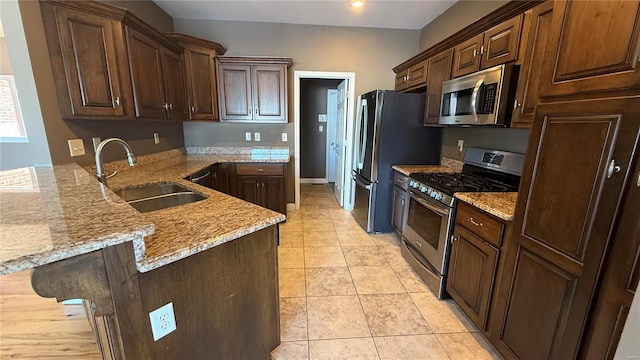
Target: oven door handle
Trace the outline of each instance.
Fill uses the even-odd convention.
[[[448,216],[450,212],[449,209],[447,209],[441,208],[433,204],[431,204],[426,201],[415,196],[410,195],[410,197],[422,205],[436,213],[442,216]]]
[[[474,88],[472,93],[471,106],[472,114],[474,118],[474,119],[477,123],[479,120],[477,112],[477,102],[480,88],[484,83],[484,79],[479,79]]]

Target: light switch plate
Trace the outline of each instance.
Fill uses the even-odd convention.
[[[85,155],[85,153],[84,144],[82,139],[70,139],[69,141],[68,139],[68,144],[70,152],[70,156],[73,157]]]
[[[173,306],[173,302],[171,302],[149,313],[150,322],[154,341],[156,341],[172,332],[176,330],[176,324]]]
[[[282,142],[287,142],[288,140],[288,135],[285,131],[285,133],[282,133],[281,136]]]
[[[254,141],[260,141],[261,139],[261,137],[260,132],[255,132],[254,135]]]
[[[321,122],[327,122],[327,114],[319,114],[318,117],[318,121]]]
[[[159,144],[160,141],[159,134],[158,132],[154,132],[153,135],[154,140],[154,144]]]
[[[252,140],[252,136],[251,132],[245,132],[245,139],[246,141],[250,141]]]
[[[458,142],[457,146],[458,152],[462,152],[463,151],[464,141],[465,140],[458,140]]]

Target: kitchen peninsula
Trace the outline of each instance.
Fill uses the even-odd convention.
[[[135,359],[164,359],[209,357],[222,359],[265,358],[279,343],[277,262],[278,224],[286,219],[284,215],[185,180],[191,174],[217,163],[260,162],[287,163],[288,155],[265,152],[189,155],[173,150],[151,160],[141,157],[138,165],[130,169],[118,169],[119,174],[109,180],[109,189],[98,182],[92,172],[72,163],[45,169],[22,169],[3,172],[3,185],[0,193],[2,250],[0,254],[0,275],[8,274],[32,267],[32,287],[42,297],[56,297],[60,301],[73,298],[90,300],[92,314],[106,330],[106,339],[99,339],[104,357]],[[176,183],[205,196],[205,200],[140,214],[111,191],[159,183]],[[148,314],[168,303],[173,303],[177,330],[154,342]],[[20,180],[9,186],[8,175]],[[111,173],[113,166],[106,165],[106,172]]]

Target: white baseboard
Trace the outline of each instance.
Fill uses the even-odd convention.
[[[300,183],[311,184],[325,184],[327,183],[327,179],[325,178],[300,178]]]
[[[296,204],[294,203],[288,203],[287,202],[286,207],[288,211],[291,210],[295,211],[296,209]]]

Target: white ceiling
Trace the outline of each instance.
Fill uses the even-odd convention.
[[[353,8],[350,0],[254,0],[250,1],[242,0],[152,0],[174,18],[216,20],[247,21],[281,23],[382,28],[405,29],[420,30],[458,0],[430,0],[414,1],[392,0],[366,0],[362,8]]]

